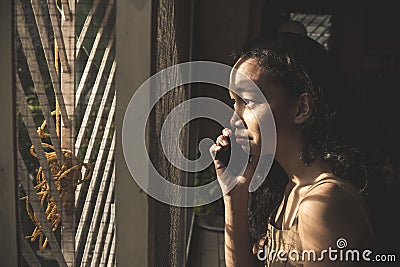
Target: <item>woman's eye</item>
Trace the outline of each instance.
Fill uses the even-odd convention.
[[[231,99],[231,106],[235,107],[236,106],[248,106],[248,105],[252,106],[255,102],[255,101],[249,99],[241,98],[237,100],[233,99]]]
[[[244,101],[246,105],[251,105],[255,103],[253,100],[247,99],[243,99],[243,101]]]

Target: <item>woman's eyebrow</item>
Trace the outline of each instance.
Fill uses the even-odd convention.
[[[250,93],[254,92],[256,93],[260,91],[260,90],[257,86],[257,85],[251,82],[247,81],[240,81],[233,86],[235,92],[240,93],[245,92]]]
[[[235,86],[231,91],[238,94],[243,93],[258,93],[258,90],[254,88],[251,88],[255,86],[251,86],[247,87],[245,86]]]

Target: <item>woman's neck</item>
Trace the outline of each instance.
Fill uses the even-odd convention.
[[[332,167],[321,158],[316,159],[307,165],[298,157],[292,157],[291,159],[281,160],[278,157],[277,160],[285,171],[288,176],[289,180],[297,186],[301,186],[306,185],[313,184],[318,177],[323,173],[332,173]]]
[[[297,133],[292,133],[290,138],[285,138],[285,142],[278,142],[276,149],[275,158],[281,166],[285,171],[288,176],[289,180],[293,183],[294,186],[300,186],[313,184],[320,174],[325,173],[331,173],[333,169],[332,166],[322,159],[322,157],[318,157],[309,164],[306,164],[300,157],[301,152],[303,151],[304,143],[304,137],[301,131],[295,132]]]

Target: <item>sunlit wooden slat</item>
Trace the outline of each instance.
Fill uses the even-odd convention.
[[[69,5],[68,0],[61,0],[62,10],[64,18],[64,19],[69,20],[70,20],[72,15],[71,14],[71,10]],[[55,0],[54,2],[56,2]]]
[[[40,71],[39,65],[36,57],[34,47],[28,31],[26,27],[25,15],[22,9],[22,4],[20,0],[18,0],[16,5],[17,13],[17,31],[19,35],[23,49],[23,51],[26,57],[27,63],[37,94],[42,110],[44,118],[46,119],[47,127],[50,134],[51,141],[54,147],[57,157],[58,162],[61,163],[63,158],[61,152],[61,148],[60,141],[57,136],[55,124],[50,110],[49,105],[48,99],[46,94],[45,87]]]
[[[112,172],[114,168],[113,160],[114,156],[115,140],[115,135],[114,133],[110,148],[105,167],[103,174],[101,176],[101,184],[94,202],[95,206],[91,220],[89,221],[90,225],[87,238],[85,242],[84,252],[81,265],[86,266],[97,266],[90,263],[93,258],[90,255],[90,251],[92,248],[92,244],[94,236],[93,236],[96,229],[98,230],[102,215],[104,212],[104,206],[102,207],[103,198],[105,197],[107,184],[110,184],[108,179],[110,172]],[[100,241],[98,234],[95,243]],[[113,188],[109,187],[108,190],[113,192]]]
[[[59,77],[56,71],[54,63],[53,49],[50,44],[46,30],[46,24],[44,20],[44,15],[41,8],[39,0],[31,0],[32,6],[37,24],[37,27],[40,37],[46,60],[48,68],[52,82],[53,88],[59,104],[61,113],[64,123],[67,127],[71,126],[65,106],[63,94],[62,94],[61,90]]]
[[[79,222],[76,234],[75,241],[75,245],[78,251],[84,243],[84,239],[83,230],[85,228],[86,224],[90,223],[90,217],[89,211],[93,204],[91,200],[92,196],[98,192],[93,192],[94,185],[96,184],[98,175],[101,179],[100,169],[103,156],[106,146],[108,137],[110,132],[114,117],[115,110],[115,106],[116,98],[114,93],[114,96],[112,104],[106,124],[105,129],[103,134],[103,138],[100,145],[99,151],[93,172],[92,179],[90,180],[89,189],[85,201],[81,216]]]
[[[89,75],[90,70],[92,67],[95,56],[98,51],[98,46],[103,35],[104,30],[107,24],[113,8],[115,0],[110,0],[108,4],[107,3],[107,8],[104,16],[98,31],[92,47],[81,78],[76,92],[76,101],[75,105],[77,106],[80,103],[81,97],[82,92],[87,82]]]
[[[108,261],[107,266],[115,266],[115,241],[116,243],[115,238],[116,240],[115,235],[115,228],[112,236],[112,239],[110,251],[108,258]]]
[[[61,130],[61,142],[62,146],[68,148],[71,152],[75,154],[74,148],[76,131],[76,125],[75,118],[76,114],[75,105],[75,97],[76,83],[75,74],[76,61],[75,52],[76,36],[75,32],[76,24],[76,0],[68,0],[71,16],[68,20],[57,20],[57,30],[60,29],[63,40],[65,55],[69,63],[69,71],[64,71],[64,67],[61,63],[62,68],[61,77],[61,86],[65,99],[66,110],[71,119],[71,127],[67,127],[63,123]],[[75,232],[76,227],[75,218],[74,194],[67,194],[63,200],[68,208],[67,214],[62,217],[61,240],[61,246],[63,254],[69,267],[76,267]],[[72,183],[68,183],[65,187],[73,193],[74,186]],[[57,41],[57,36],[55,32],[56,39]]]
[[[75,148],[78,153],[81,146],[84,134],[88,124],[92,110],[94,107],[95,98],[99,97],[104,98],[104,95],[98,95],[98,93],[105,69],[108,60],[110,55],[110,52],[114,42],[115,36],[113,31],[111,35],[108,43],[103,55],[99,70],[98,70],[95,82],[91,91],[89,101],[85,104],[84,109],[84,113],[82,122],[80,126],[76,141]]]
[[[99,266],[108,266],[108,261],[107,261],[114,252],[112,243],[114,242],[114,247],[115,245],[115,224],[114,226],[115,220],[115,204],[111,204],[111,209],[110,220],[104,245],[103,252]]]
[[[88,146],[85,155],[84,162],[88,162],[90,158],[99,128],[101,120],[101,118],[105,115],[104,112],[108,97],[112,94],[114,94],[114,91],[111,91],[111,88],[115,74],[116,64],[115,59],[111,68],[110,74],[108,77],[107,83],[101,101],[98,113],[95,121],[94,124],[92,133],[90,137]],[[81,194],[81,186],[83,185],[78,185],[76,189],[75,201],[75,205],[76,207],[83,196]],[[86,174],[85,173],[85,169],[82,169],[82,175]],[[80,147],[77,147],[76,150],[78,151]]]
[[[113,198],[112,200],[114,190],[115,176],[115,162],[113,168],[113,171],[109,187],[105,204],[104,211],[101,221],[98,233],[98,235],[97,239],[99,240],[103,240],[105,234],[107,234],[106,229],[107,225],[106,224],[109,219],[110,215],[110,211],[112,203]],[[101,242],[96,242],[94,251],[93,255],[92,266],[98,266],[104,247],[101,246]]]
[[[65,46],[63,35],[61,29],[61,23],[58,15],[58,11],[56,5],[56,1],[52,0],[47,0],[48,7],[52,26],[57,45],[58,47],[60,60],[63,72],[68,72],[72,71],[70,69],[69,62],[66,51]]]
[[[78,59],[82,46],[83,42],[86,36],[87,32],[92,20],[95,13],[98,7],[101,0],[94,0],[94,1],[88,14],[86,17],[84,24],[76,44],[76,56]]]

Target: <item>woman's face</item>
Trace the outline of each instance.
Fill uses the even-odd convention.
[[[255,59],[250,58],[240,60],[234,65],[237,71],[232,71],[230,79],[230,89],[236,92],[230,91],[230,96],[234,101],[234,109],[237,114],[232,116],[230,123],[234,129],[235,139],[238,144],[241,144],[243,149],[247,149],[245,145],[248,139],[250,150],[250,154],[255,156],[262,155],[271,151],[271,146],[276,144],[268,144],[266,137],[263,136],[264,143],[261,150],[261,132],[268,133],[272,129],[260,129],[258,121],[263,121],[268,123],[262,123],[263,127],[272,127],[268,121],[275,119],[277,142],[277,153],[281,142],[290,136],[291,131],[294,127],[293,119],[295,112],[294,101],[289,99],[285,94],[284,89],[276,85],[269,81],[264,68],[258,65]],[[250,89],[248,79],[251,79],[263,93],[268,102],[265,102],[259,91]],[[274,117],[275,118],[271,118],[271,110]],[[243,75],[237,75],[238,71]]]

